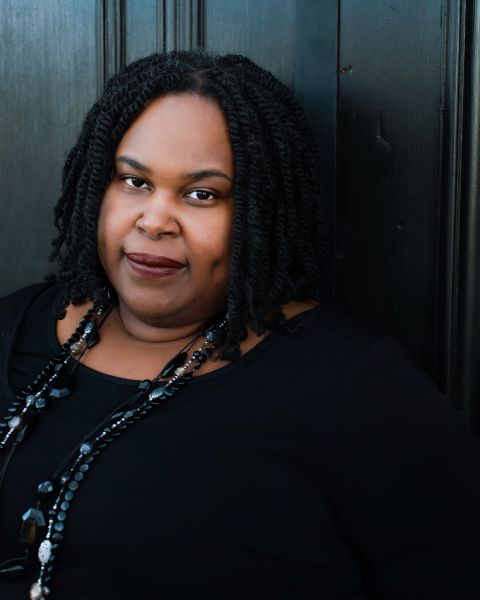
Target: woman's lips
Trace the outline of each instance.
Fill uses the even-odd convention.
[[[130,268],[137,274],[143,277],[152,278],[161,278],[170,276],[176,274],[185,267],[185,265],[171,258],[141,253],[126,253],[125,255],[126,261]]]

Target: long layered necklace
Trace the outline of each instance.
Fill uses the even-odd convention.
[[[206,360],[223,341],[227,326],[227,318],[208,325],[166,364],[154,379],[140,382],[136,393],[113,411],[80,441],[62,461],[50,479],[42,482],[37,487],[38,498],[35,505],[28,508],[23,514],[20,532],[20,544],[24,554],[0,563],[0,575],[11,579],[24,575],[32,550],[36,547],[40,573],[30,588],[30,600],[45,600],[51,593],[55,565],[62,545],[67,518],[84,479],[93,466],[96,458],[118,437],[156,407],[170,398],[187,383]],[[85,352],[99,342],[99,329],[112,309],[111,305],[94,304],[84,317],[74,333],[31,384],[19,393],[8,409],[7,414],[0,423],[0,450],[6,454],[0,473],[0,487],[15,450],[25,439],[39,418],[50,406],[51,402],[70,395],[74,384],[74,371]],[[202,337],[202,342],[189,359],[189,352]]]

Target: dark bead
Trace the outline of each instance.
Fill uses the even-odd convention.
[[[66,372],[60,374],[55,380],[52,384],[48,391],[48,395],[52,398],[56,399],[63,398],[69,395],[74,386],[74,379],[72,375]]]
[[[46,522],[43,514],[39,509],[31,508],[22,515],[22,524],[20,532],[20,542],[23,547],[29,547],[33,545],[38,538],[40,531],[46,527]]]
[[[65,512],[64,511],[60,511],[57,516],[58,521],[63,521],[65,520],[67,516]]]
[[[69,502],[67,501],[63,501],[60,506],[61,510],[64,511],[68,510],[70,506]]]
[[[5,422],[0,422],[0,429],[6,428],[7,427],[7,423]]]
[[[219,332],[216,330],[211,330],[213,331],[208,331],[205,336],[206,341],[213,343],[219,341],[220,337]]]
[[[38,496],[43,499],[49,497],[54,491],[54,486],[52,482],[50,481],[44,481],[38,485],[37,490]]]
[[[64,527],[64,524],[61,522],[56,522],[54,525],[54,529],[59,532],[63,531]]]
[[[41,396],[37,398],[34,403],[35,408],[40,411],[45,409],[47,406],[47,399],[44,397]]]
[[[62,541],[63,537],[61,533],[57,532],[55,534],[54,532],[51,539],[56,543],[60,543]]]
[[[125,412],[123,411],[121,412],[119,412],[113,415],[110,420],[114,422],[120,419],[124,416]]]
[[[176,369],[184,365],[187,360],[188,356],[188,352],[181,352],[175,356],[168,362],[160,373],[158,377],[162,378],[170,376]]]
[[[144,380],[143,382],[142,380],[138,386],[138,389],[142,390],[146,390],[151,385],[151,381],[149,380]]]
[[[67,484],[71,477],[71,474],[68,472],[66,472],[61,475],[60,480],[61,484],[63,485]]]
[[[77,482],[82,480],[84,476],[85,475],[81,472],[76,472],[74,475],[74,480],[77,481]]]
[[[49,390],[48,394],[50,398],[54,399],[58,399],[66,397],[71,394],[71,392],[70,388],[66,387],[59,388],[55,387],[53,387]]]
[[[200,358],[202,355],[202,354],[199,350],[193,352],[192,357],[196,359]]]
[[[71,491],[67,491],[64,496],[66,500],[70,502],[70,501],[74,499],[74,493]]]
[[[74,491],[78,489],[79,485],[77,481],[71,481],[68,485],[69,490]]]
[[[93,447],[91,443],[82,443],[80,447],[80,452],[83,456],[84,455],[91,453],[93,449]]]
[[[89,469],[89,465],[84,463],[85,464],[80,465],[79,470],[79,471],[84,473],[88,471]]]
[[[164,399],[166,396],[166,389],[165,384],[160,384],[156,387],[149,393],[148,398],[151,400],[157,400]]]

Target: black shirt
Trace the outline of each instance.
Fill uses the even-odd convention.
[[[291,319],[300,328],[296,335],[273,333],[237,361],[214,372],[198,376],[162,407],[119,437],[99,458],[89,471],[67,514],[63,544],[51,590],[57,598],[100,600],[111,598],[225,599],[426,600],[477,600],[480,596],[480,446],[457,413],[395,343],[356,330],[321,306]],[[18,533],[21,514],[34,503],[36,485],[51,476],[61,460],[96,423],[134,392],[138,382],[101,374],[80,364],[77,370],[77,385],[71,396],[55,402],[24,445],[16,451],[0,493],[0,562],[18,554]],[[10,386],[19,391],[60,348],[55,333],[53,309],[59,289],[51,286],[31,306],[16,337],[9,370]],[[13,582],[0,579],[0,600],[28,599],[28,589],[39,573],[37,560],[33,560],[27,578]],[[0,409],[6,412],[8,387],[4,381]]]

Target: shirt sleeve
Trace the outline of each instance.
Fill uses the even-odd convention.
[[[433,384],[392,340],[383,340],[375,344],[354,370],[335,399],[335,413],[331,429],[334,443],[328,463],[332,503],[343,535],[357,556],[363,570],[365,592],[374,600],[478,600],[480,596],[480,443],[467,426],[462,414],[451,408]]]

